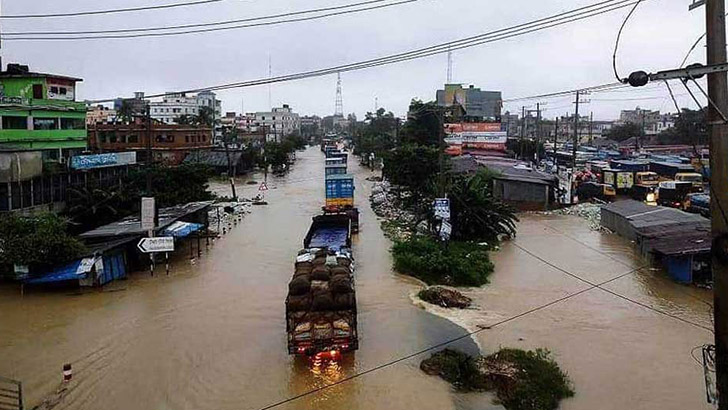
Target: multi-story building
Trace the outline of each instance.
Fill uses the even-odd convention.
[[[313,116],[304,116],[300,118],[301,124],[301,135],[308,138],[318,136],[323,134],[322,125],[322,121],[321,117],[315,115]]]
[[[161,101],[153,102],[150,103],[150,114],[152,118],[167,124],[176,124],[179,117],[186,116],[190,117],[199,115],[200,109],[204,107],[214,108],[214,113],[217,120],[221,119],[221,101],[216,99],[214,93],[206,91],[193,96],[189,96],[184,93],[166,93]]]
[[[655,111],[643,109],[637,106],[635,110],[622,110],[620,114],[619,124],[632,123],[642,127],[646,136],[654,136],[665,130],[674,127],[674,116],[670,114],[660,114],[660,111]]]
[[[129,123],[96,124],[89,127],[89,147],[95,152],[114,152],[135,151],[140,160],[147,161],[147,151],[151,149],[153,161],[174,165],[180,164],[188,153],[197,150],[209,150],[213,147],[212,128],[188,125],[167,124],[153,119],[150,132],[147,128],[147,125],[140,117]],[[147,143],[151,134],[151,144]]]
[[[301,123],[299,115],[293,112],[289,105],[285,104],[281,107],[274,107],[271,112],[255,112],[255,126],[260,127],[265,127],[267,130],[267,141],[280,141],[283,137],[300,132]]]
[[[147,104],[148,106],[148,101],[144,99],[146,93],[142,92],[135,92],[133,98],[115,98],[113,105],[113,109],[118,113],[123,112],[128,107],[128,115],[145,115]]]
[[[98,123],[104,123],[113,122],[116,118],[117,114],[116,110],[106,107],[102,105],[98,105],[88,108],[86,115],[86,124],[90,125]]]
[[[501,122],[501,117],[502,96],[500,91],[484,91],[471,85],[467,88],[463,88],[461,84],[445,84],[444,90],[437,90],[436,99],[439,106],[447,107],[458,104],[464,107],[466,122],[485,122],[490,121]]]
[[[77,78],[60,75],[31,72],[27,65],[9,64],[6,71],[0,72],[0,114],[2,118],[0,130],[0,149],[40,150],[44,159],[55,160],[68,157],[86,149],[86,107],[84,103],[76,101],[76,83],[83,80]]]

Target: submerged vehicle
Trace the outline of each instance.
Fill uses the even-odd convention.
[[[294,274],[289,284],[289,292],[286,301],[286,323],[289,354],[321,358],[337,359],[343,353],[358,350],[357,309],[354,281],[354,262],[351,250],[351,220],[347,215],[325,214],[314,217],[310,228],[303,242],[304,247],[296,258]]]

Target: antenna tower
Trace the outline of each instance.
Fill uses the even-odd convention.
[[[334,116],[343,117],[343,98],[342,94],[341,77],[339,72],[337,75],[336,100],[335,103],[335,111]]]
[[[452,83],[452,52],[450,48],[448,46],[447,61],[447,83],[450,84]]]

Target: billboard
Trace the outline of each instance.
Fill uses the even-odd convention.
[[[99,154],[72,156],[70,164],[71,169],[81,170],[105,167],[136,164],[136,152],[132,151],[127,152],[116,152]]]
[[[444,125],[446,134],[452,134],[466,132],[501,132],[501,123],[493,122],[487,123],[452,123]]]
[[[445,138],[445,142],[449,145],[454,146],[459,146],[463,148],[467,148],[483,150],[487,150],[506,151],[507,133],[499,131],[497,132],[464,132],[452,134],[449,137]]]

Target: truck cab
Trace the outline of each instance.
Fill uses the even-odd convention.
[[[703,178],[701,174],[697,173],[677,173],[675,176],[675,181],[684,182],[692,182],[693,192],[703,192]]]
[[[657,187],[660,181],[659,176],[657,173],[649,171],[642,172],[636,172],[635,177],[634,184],[637,185]]]

